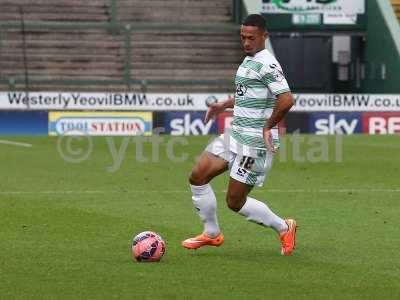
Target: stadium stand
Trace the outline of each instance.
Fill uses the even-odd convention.
[[[400,21],[400,0],[391,0],[392,5],[396,15],[399,21]]]
[[[134,78],[142,78],[150,80],[167,78],[179,80],[185,79],[200,80],[220,80],[229,79],[233,77],[241,56],[240,47],[237,36],[230,33],[191,32],[189,29],[169,32],[159,31],[152,31],[148,33],[134,33],[132,39],[133,58],[132,67],[132,73]]]
[[[0,3],[0,21],[20,21],[20,7],[22,7],[24,15],[25,21],[37,21],[76,22],[105,22],[109,21],[111,13],[111,2],[106,0],[93,0],[89,1],[79,0],[62,1],[40,0],[36,0],[32,1],[28,0],[2,0]]]
[[[54,76],[58,76],[78,78],[83,78],[95,75],[107,78],[121,77],[120,70],[123,66],[118,54],[123,45],[120,39],[114,38],[110,35],[104,34],[104,31],[98,30],[73,31],[71,30],[53,31],[36,29],[37,30],[29,30],[25,35],[25,42],[27,48],[29,75],[36,79],[54,79]],[[23,42],[20,30],[9,30],[2,33],[3,43],[1,67],[2,65],[2,74],[10,76],[18,76],[24,68],[23,61]]]
[[[232,21],[232,0],[143,1],[125,0],[114,2],[117,23],[113,23],[113,2],[109,0],[85,1],[81,0],[63,1],[37,0],[33,1],[23,0],[0,0],[0,90],[25,88],[28,84],[30,90],[59,90],[104,91],[134,89],[140,88],[149,91],[193,91],[193,83],[196,91],[232,91],[231,83],[236,69],[242,58],[242,54],[237,26]],[[163,9],[156,8],[162,5]]]
[[[212,23],[229,23],[232,19],[232,0],[221,0],[217,1],[209,0],[160,0],[152,1],[130,0],[119,0],[117,3],[119,20],[124,23],[139,22],[154,22],[165,23],[178,22],[207,24]]]

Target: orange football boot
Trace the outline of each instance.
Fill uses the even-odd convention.
[[[187,240],[182,241],[182,246],[188,249],[197,249],[203,246],[214,246],[218,247],[223,244],[224,240],[224,236],[220,233],[217,237],[213,238],[212,238],[208,236],[204,233],[201,234],[195,237],[186,239]]]
[[[295,242],[297,226],[296,221],[293,219],[286,219],[285,221],[288,226],[288,231],[280,235],[280,240],[282,245],[281,250],[281,254],[287,256],[291,255],[293,251],[295,248]]]

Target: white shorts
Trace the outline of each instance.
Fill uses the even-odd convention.
[[[238,181],[251,186],[263,186],[265,180],[268,173],[272,166],[273,158],[274,154],[266,150],[256,149],[239,143],[227,133],[221,135],[215,139],[206,147],[206,151],[225,160],[229,163],[230,177]]]

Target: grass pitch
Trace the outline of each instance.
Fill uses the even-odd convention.
[[[65,160],[65,150],[73,150],[75,156],[82,158],[85,153],[77,151],[88,141],[58,142],[57,138],[39,137],[2,137],[2,140],[30,143],[33,147],[23,147],[0,143],[0,299],[311,299],[400,299],[400,228],[398,220],[400,213],[400,136],[345,136],[339,143],[332,137],[315,140],[316,136],[305,136],[299,147],[287,136],[285,149],[277,158],[265,186],[252,192],[253,197],[264,201],[281,216],[296,218],[299,224],[296,253],[290,257],[280,257],[278,240],[273,231],[248,222],[228,209],[224,203],[227,175],[222,175],[212,183],[218,199],[220,224],[226,239],[222,247],[189,251],[180,247],[180,241],[201,231],[202,227],[192,204],[186,179],[195,159],[211,137],[187,137],[187,144],[173,137],[164,137],[160,147],[134,140],[94,138],[90,155],[83,162],[73,163]],[[167,244],[166,254],[160,263],[133,263],[130,256],[130,241],[133,236],[144,230],[153,230],[162,235]],[[171,162],[171,151],[183,161]],[[120,156],[120,165],[114,162],[112,154]],[[327,148],[320,143],[330,140]]]

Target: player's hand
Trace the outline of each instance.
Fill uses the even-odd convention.
[[[217,115],[225,110],[225,107],[224,102],[215,102],[217,103],[213,103],[209,106],[205,116],[204,122],[206,123],[210,120],[217,116]]]
[[[274,145],[272,136],[271,129],[267,128],[264,127],[263,131],[263,135],[266,147],[267,147],[267,150],[273,153],[276,153],[276,149]]]
[[[220,113],[224,111],[228,108],[233,108],[234,106],[234,97],[230,96],[229,96],[228,100],[227,100],[221,102],[217,102],[210,104],[207,111],[205,116],[204,121],[206,123],[210,120],[214,118]]]
[[[228,108],[234,108],[234,105],[235,99],[233,96],[229,95],[227,100],[221,102],[217,102],[210,104],[209,105],[208,109],[205,116],[204,121],[206,123],[217,116],[220,113],[224,111]]]

